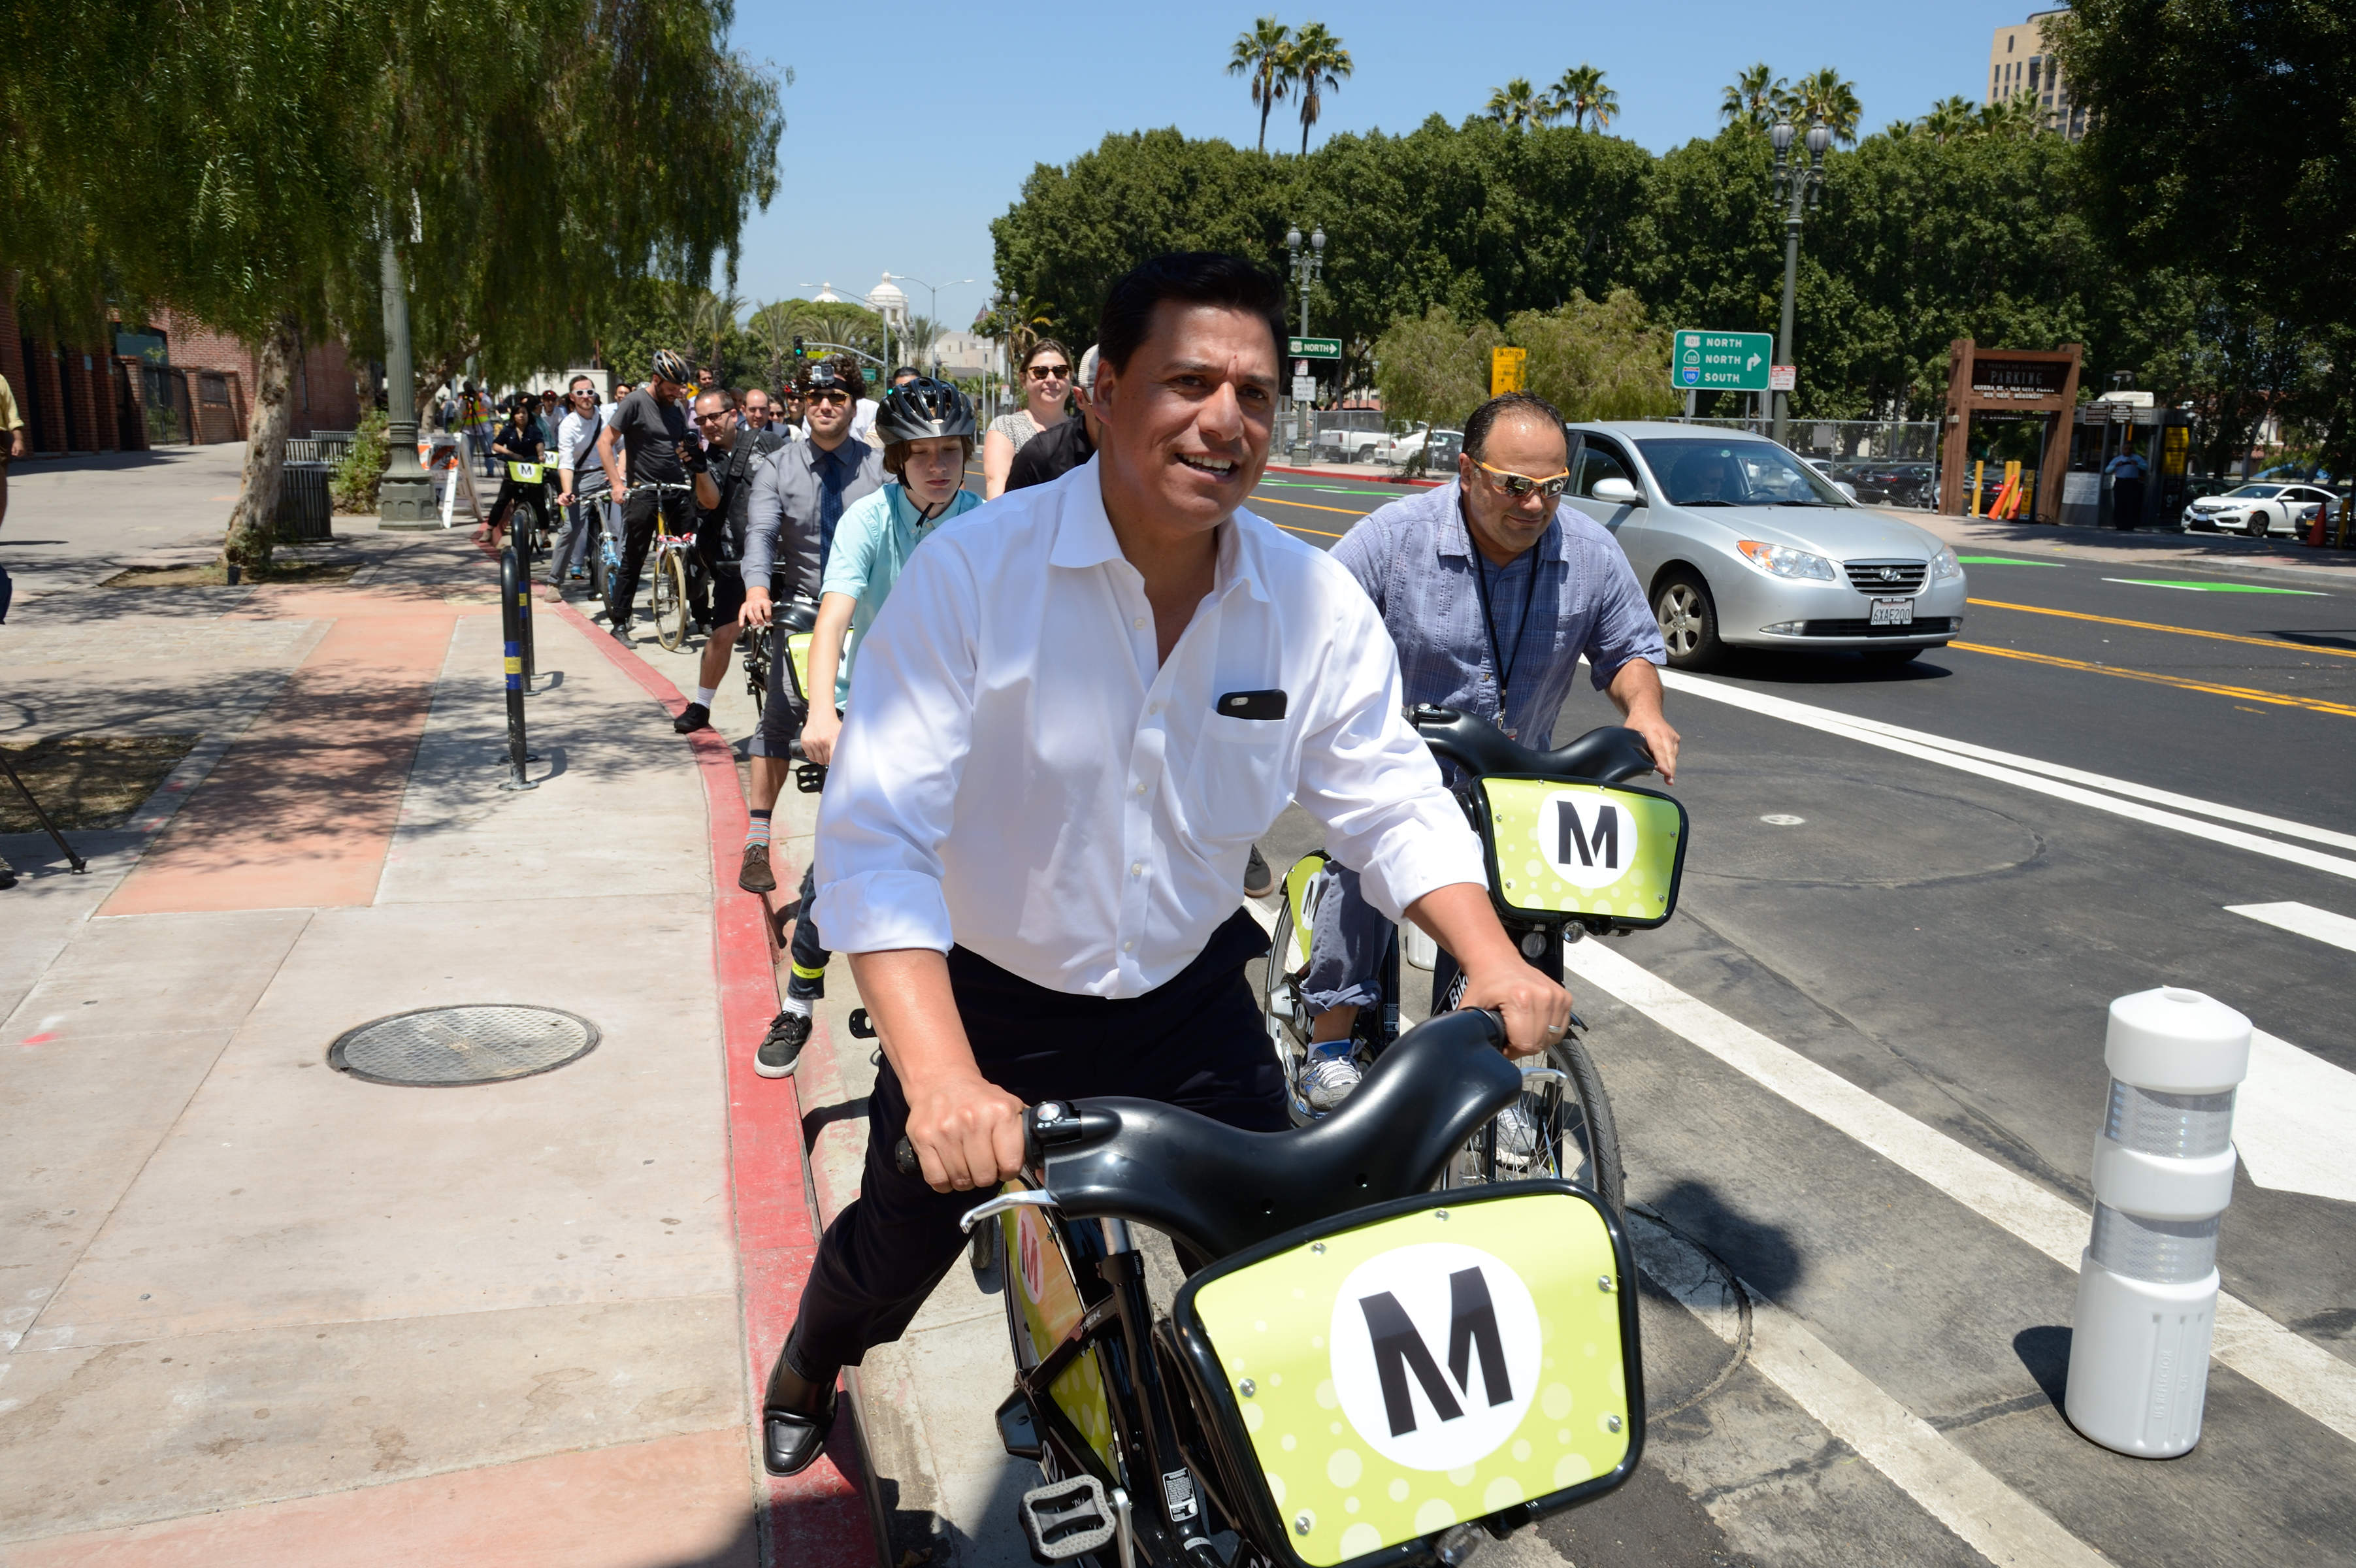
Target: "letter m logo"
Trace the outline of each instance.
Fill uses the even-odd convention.
[[[1494,1307],[1482,1272],[1476,1266],[1451,1274],[1451,1318],[1446,1350],[1449,1378],[1443,1379],[1437,1359],[1394,1294],[1386,1291],[1361,1299],[1391,1435],[1397,1437],[1416,1430],[1419,1423],[1408,1381],[1411,1375],[1442,1423],[1464,1414],[1457,1394],[1471,1397],[1472,1361],[1478,1356],[1486,1403],[1494,1408],[1513,1400]]]
[[[1569,865],[1575,853],[1579,865],[1594,866],[1600,862],[1605,868],[1616,868],[1620,864],[1618,808],[1609,803],[1598,805],[1592,839],[1585,832],[1572,800],[1565,797],[1558,800],[1559,845],[1556,860],[1559,865]]]

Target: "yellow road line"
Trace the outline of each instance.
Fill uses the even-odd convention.
[[[1315,503],[1309,503],[1256,495],[1251,499],[1254,503],[1273,505],[1332,512],[1353,517],[1362,517],[1368,514],[1361,511]]]
[[[1288,524],[1279,522],[1274,525],[1287,531],[1312,534],[1332,539],[1341,539],[1344,535],[1326,531],[1309,528],[1304,525]]]
[[[2356,706],[2259,690],[2201,682],[2160,673],[2098,664],[2024,650],[1957,641],[1948,644],[1952,648],[2053,667],[2093,672],[2207,693],[2356,718]]]
[[[2110,625],[2248,644],[2286,650],[2356,659],[2356,650],[2314,647],[2283,640],[2138,621],[2043,607],[2033,607],[1975,598],[1966,600],[1971,605],[2071,618]]]

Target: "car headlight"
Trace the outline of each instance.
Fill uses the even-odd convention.
[[[1933,557],[1930,564],[1929,578],[1934,582],[1954,578],[1961,578],[1964,575],[1961,564],[1952,549],[1943,547]]]
[[[1751,540],[1738,541],[1737,548],[1752,564],[1772,574],[1789,578],[1837,581],[1833,564],[1824,557],[1787,546]]]

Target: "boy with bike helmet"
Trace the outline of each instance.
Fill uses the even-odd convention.
[[[801,752],[812,763],[829,764],[851,689],[851,667],[859,646],[913,552],[941,522],[981,504],[980,497],[961,488],[979,429],[971,404],[957,388],[919,376],[894,387],[880,404],[875,433],[884,446],[883,465],[894,480],[850,507],[840,519],[827,560],[810,654],[810,689],[818,693],[832,693],[832,702],[815,701],[800,732]],[[789,1076],[811,1031],[812,1004],[824,994],[824,971],[830,957],[809,912],[815,901],[814,881],[806,868],[791,954],[792,972],[783,1006],[756,1051],[755,1070],[763,1077]]]

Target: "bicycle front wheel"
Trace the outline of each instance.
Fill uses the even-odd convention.
[[[1616,1125],[1600,1074],[1580,1039],[1570,1036],[1547,1050],[1543,1068],[1526,1070],[1524,1091],[1515,1102],[1482,1128],[1453,1161],[1446,1185],[1458,1186],[1546,1178],[1564,1179],[1594,1194],[1616,1215],[1622,1210],[1624,1184]]]
[[[650,612],[655,622],[659,644],[667,651],[677,651],[685,644],[689,614],[683,552],[674,549],[664,552],[656,570],[650,590]]]

